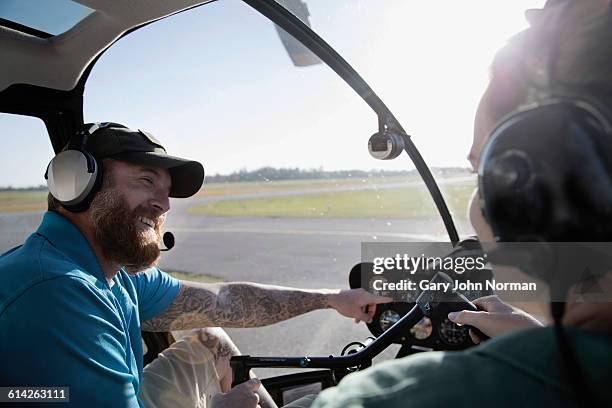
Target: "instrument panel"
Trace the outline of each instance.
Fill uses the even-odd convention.
[[[407,332],[395,338],[394,342],[414,349],[413,352],[428,350],[457,350],[464,349],[473,345],[467,327],[457,325],[447,318],[448,313],[457,310],[460,305],[451,302],[437,304],[430,316],[424,318]],[[421,293],[421,289],[416,288],[415,290],[402,290],[398,300],[398,292],[392,293],[385,291],[370,290],[377,295],[394,297],[396,301],[391,303],[378,305],[372,322],[367,325],[371,333],[377,337],[397,322],[414,307],[416,300]],[[372,288],[375,280],[380,280],[400,282],[392,276],[382,277],[373,273],[369,274],[363,272],[364,264],[357,264],[351,271],[349,280],[352,288],[359,287]],[[457,282],[481,282],[492,277],[492,272],[488,270],[479,270],[476,275],[468,272],[464,274],[455,276]],[[456,290],[471,300],[493,294],[490,290],[484,289],[480,290],[472,288],[468,290]],[[431,279],[431,273],[423,273],[418,279]],[[362,277],[366,277],[366,286],[357,286],[361,281]]]

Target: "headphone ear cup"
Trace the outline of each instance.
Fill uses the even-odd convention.
[[[92,155],[87,152],[76,150],[68,150],[61,152],[52,159],[47,168],[45,175],[49,191],[67,210],[75,212],[86,210],[100,184],[102,176],[100,166]]]
[[[95,160],[92,155],[91,157],[95,163],[96,169],[96,175],[93,186],[90,192],[86,195],[81,203],[77,205],[72,206],[70,210],[74,212],[86,211],[90,206],[90,205],[97,193],[101,188],[104,176],[104,167],[102,163]]]
[[[612,153],[608,147],[610,139],[610,124],[604,111],[598,110],[595,105],[581,99],[567,100],[550,100],[530,109],[514,113],[501,122],[493,131],[482,150],[478,172],[481,209],[497,238],[502,241],[608,241],[612,234],[612,228],[607,220],[612,219]]]

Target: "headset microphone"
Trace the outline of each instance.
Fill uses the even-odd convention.
[[[163,240],[164,246],[167,248],[163,249],[160,249],[160,251],[168,251],[173,248],[175,244],[175,240],[174,235],[170,232],[165,232],[163,236]]]

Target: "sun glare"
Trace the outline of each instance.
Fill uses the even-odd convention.
[[[394,63],[383,67],[388,72],[378,76],[377,89],[408,131],[413,135],[419,147],[430,164],[440,166],[458,165],[467,166],[465,158],[471,142],[472,120],[480,97],[488,81],[488,68],[496,52],[511,36],[528,27],[524,14],[526,9],[542,7],[544,1],[527,0],[507,2],[478,0],[465,2],[426,2],[398,1],[395,6],[386,10],[387,24],[385,38],[392,39],[383,43],[385,52]]]

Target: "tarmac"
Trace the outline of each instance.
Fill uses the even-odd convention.
[[[176,240],[175,248],[163,253],[159,266],[162,270],[201,273],[221,278],[225,281],[246,281],[303,288],[348,288],[348,275],[351,267],[361,261],[361,242],[433,241],[447,240],[441,219],[392,220],[383,218],[356,219],[251,218],[247,217],[207,217],[187,214],[184,209],[203,199],[172,201],[173,208],[168,215],[165,230],[173,232]],[[243,354],[255,356],[316,356],[339,355],[344,346],[353,341],[363,341],[371,334],[364,323],[356,324],[350,319],[343,317],[333,310],[320,310],[266,327],[227,330]],[[0,254],[19,244],[37,228],[42,216],[42,212],[0,213]],[[258,369],[257,374],[263,378],[296,371],[288,369]],[[391,358],[398,349],[394,345],[381,358]],[[460,231],[465,231],[465,221],[458,226]]]

